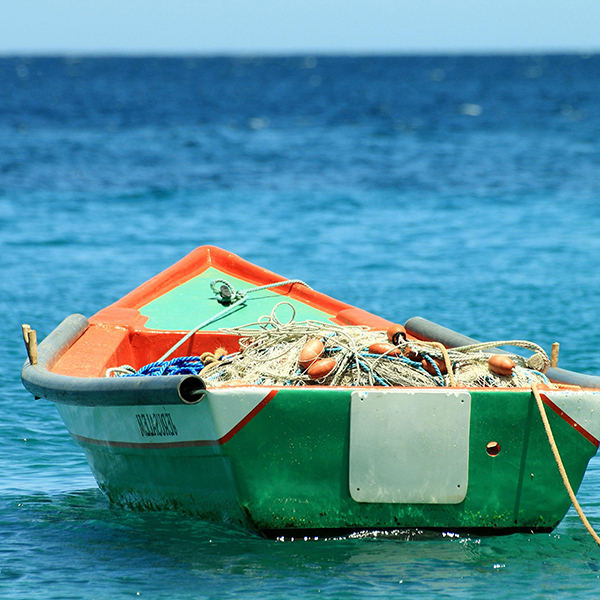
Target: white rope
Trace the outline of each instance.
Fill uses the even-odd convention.
[[[538,345],[532,342],[521,340],[510,340],[506,341],[499,341],[479,343],[470,345],[452,348],[452,350],[464,353],[480,352],[487,349],[491,349],[503,346],[521,347],[532,351],[536,356],[538,354],[542,363],[540,371],[545,372],[550,365],[550,360],[544,350]],[[526,360],[523,356],[510,353],[506,356],[508,356],[522,366],[530,367],[531,358]]]
[[[219,386],[231,381],[243,381],[251,385],[304,385],[312,381],[303,369],[299,369],[299,355],[305,344],[312,339],[321,339],[325,345],[322,357],[335,359],[337,365],[322,384],[334,386],[399,386],[422,387],[456,386],[471,387],[530,387],[531,381],[548,382],[544,375],[524,366],[515,366],[511,375],[504,376],[491,372],[488,362],[490,355],[483,352],[462,352],[455,349],[448,350],[440,344],[416,341],[404,342],[384,354],[373,354],[368,350],[372,344],[389,343],[384,331],[372,331],[363,326],[346,326],[314,321],[295,322],[291,319],[283,325],[275,316],[276,307],[269,316],[262,317],[256,322],[233,328],[221,328],[220,332],[239,336],[240,352],[221,362],[221,369],[211,369],[207,384]],[[445,363],[447,374],[429,372],[421,365],[424,359]],[[412,361],[411,356],[419,357]]]
[[[563,463],[554,438],[545,410],[541,396],[535,382],[532,382],[531,386],[549,442],[562,479],[570,499],[583,524],[596,543],[600,546],[600,538],[591,526],[579,504],[570,483]]]
[[[249,293],[296,283],[303,285],[309,289],[313,289],[304,282],[300,280],[288,280],[271,284],[251,288],[236,292],[230,283],[222,279],[218,279],[211,282],[211,288],[215,294],[219,294],[216,290],[216,284],[220,282],[227,286],[233,296],[234,302],[221,311],[217,314],[201,323],[190,331],[161,357],[158,361],[164,361],[178,348],[193,335],[198,331],[229,313],[234,309],[244,304],[246,298],[246,294]]]
[[[178,348],[194,334],[201,329],[225,315],[233,311],[233,309],[239,307],[245,302],[246,298],[242,297],[241,299],[227,307],[216,315],[203,322],[191,330],[180,340],[165,353],[162,357],[158,359],[159,362],[165,360]]]

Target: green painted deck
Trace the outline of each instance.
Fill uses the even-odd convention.
[[[240,292],[255,286],[244,281],[223,273],[211,267],[201,274],[150,302],[139,309],[141,315],[148,317],[146,324],[147,329],[175,331],[190,330],[227,308],[218,302],[210,286],[211,280],[224,279]],[[296,311],[294,321],[314,320],[326,322],[333,316],[309,306],[297,300],[291,299],[269,289],[248,294],[245,304],[220,318],[208,326],[209,330],[237,327],[241,324],[255,323],[262,317],[270,315],[275,305],[283,301],[291,303]],[[290,319],[293,312],[289,306],[280,306],[277,310],[277,316],[283,323]]]

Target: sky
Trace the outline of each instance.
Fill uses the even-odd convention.
[[[130,55],[159,54],[394,54],[527,52],[600,52],[600,0],[0,0],[0,55],[50,54],[126,54]]]

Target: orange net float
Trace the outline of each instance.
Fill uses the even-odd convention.
[[[335,369],[337,365],[336,360],[332,358],[327,358],[318,360],[309,366],[306,372],[313,381],[317,381],[325,378],[332,373]]]
[[[298,364],[302,369],[306,369],[321,357],[324,350],[324,342],[320,339],[310,339],[300,352]]]
[[[391,324],[387,330],[387,334],[388,340],[397,346],[403,341],[406,341],[406,330],[402,325],[398,324]]]
[[[368,349],[370,354],[374,354],[394,356],[402,356],[402,351],[398,348],[389,343],[383,342],[371,344]]]
[[[437,358],[431,357],[431,360],[438,366],[439,371],[442,375],[447,374],[448,370],[444,359]],[[435,367],[430,360],[423,358],[421,362],[423,368],[430,374],[435,376],[437,373]]]
[[[488,361],[489,368],[492,372],[502,376],[509,376],[513,374],[513,369],[515,368],[515,364],[513,360],[506,356],[500,355],[492,355]]]

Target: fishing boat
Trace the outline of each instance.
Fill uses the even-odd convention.
[[[22,383],[32,395],[53,401],[75,443],[82,447],[99,487],[114,504],[139,509],[176,509],[208,519],[240,525],[273,537],[375,530],[420,529],[479,533],[548,532],[555,528],[571,505],[543,422],[545,416],[572,488],[576,492],[600,441],[600,378],[562,370],[538,345],[511,340],[481,343],[416,316],[401,325],[319,293],[300,280],[288,280],[217,247],[201,247],[94,316],[70,315],[37,347],[34,330],[23,325],[28,357],[22,371]]]

